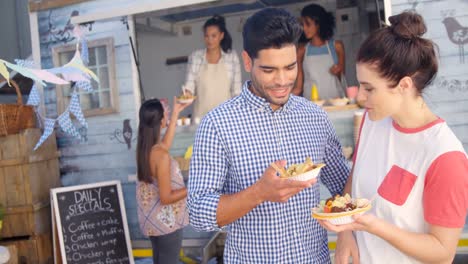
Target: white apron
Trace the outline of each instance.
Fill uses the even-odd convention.
[[[216,64],[207,63],[202,66],[196,80],[196,88],[197,98],[194,102],[194,109],[193,118],[201,118],[208,112],[220,104],[230,99],[231,95],[230,91],[231,87],[227,72],[227,69],[224,63],[221,61]]]
[[[315,55],[307,56],[307,50],[310,44],[307,42],[303,63],[304,80],[303,93],[303,97],[311,101],[311,94],[312,86],[315,82],[317,88],[320,99],[328,99],[340,97],[344,97],[344,91],[342,91],[341,84],[338,78],[330,72],[330,68],[335,64],[332,57],[328,42],[324,43],[327,46],[328,52],[327,54]]]

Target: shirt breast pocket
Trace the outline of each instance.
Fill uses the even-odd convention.
[[[406,170],[395,165],[394,164],[385,177],[378,189],[379,195],[388,201],[399,206],[403,205],[406,201],[416,181],[417,176]]]

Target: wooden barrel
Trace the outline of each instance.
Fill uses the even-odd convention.
[[[60,187],[59,155],[54,134],[49,137],[37,151],[33,150],[41,135],[40,129],[28,129],[16,134],[0,137],[0,203],[5,209],[5,218],[3,222],[3,227],[0,233],[0,237],[6,238],[37,235],[46,232],[50,232],[50,188]]]
[[[53,264],[53,253],[51,233],[46,233],[37,236],[33,236],[25,238],[21,238],[4,240],[0,240],[0,245],[8,247],[14,246],[17,250],[16,254],[17,263],[38,264]]]
[[[40,203],[33,205],[22,206],[6,207],[2,230],[0,233],[0,238],[7,238],[29,236],[40,235],[51,231],[51,215],[50,202],[45,203]]]

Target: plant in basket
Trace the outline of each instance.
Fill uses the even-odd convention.
[[[5,213],[5,212],[4,208],[2,204],[0,204],[0,240],[1,238],[1,233],[3,222],[4,217]]]

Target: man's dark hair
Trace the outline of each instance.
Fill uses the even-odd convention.
[[[243,42],[244,50],[247,52],[251,59],[257,58],[259,51],[263,49],[276,48],[281,48],[286,45],[296,44],[302,32],[302,28],[297,19],[286,10],[278,8],[266,8],[257,12],[249,18],[247,20],[243,28]]]

